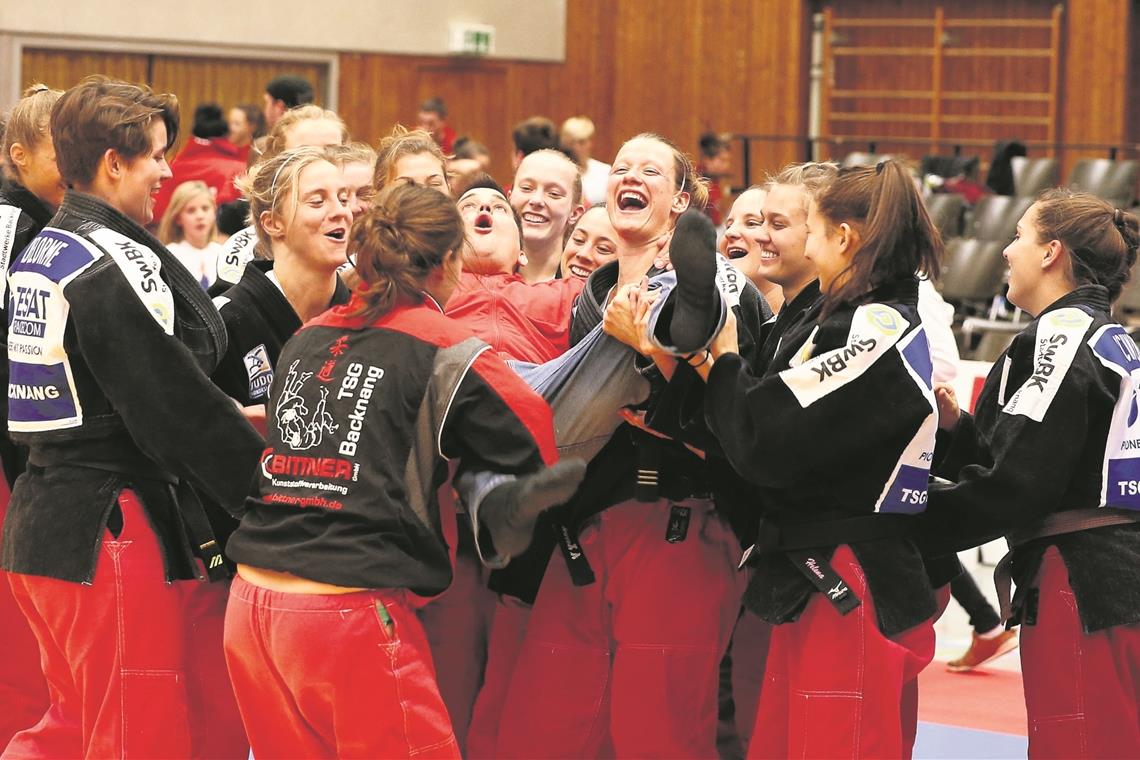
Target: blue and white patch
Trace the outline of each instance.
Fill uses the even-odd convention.
[[[255,250],[257,242],[256,228],[252,225],[241,230],[229,238],[218,255],[217,266],[217,278],[228,283],[235,284],[240,280],[247,264],[255,258]]]
[[[805,408],[857,379],[885,354],[893,349],[909,328],[909,323],[895,308],[882,304],[868,304],[857,308],[853,316],[846,346],[811,357],[818,328],[814,330],[792,362],[792,367],[778,374],[801,405]]]
[[[48,227],[33,239],[9,273],[8,313],[9,405],[9,428],[15,432],[34,432],[76,427],[82,424],[83,414],[77,396],[69,360],[64,347],[64,334],[70,310],[63,289],[76,277],[104,255],[100,249],[70,232]]]
[[[272,367],[264,344],[261,344],[245,354],[243,361],[247,374],[249,383],[249,389],[248,394],[251,399],[266,397],[274,376]]]
[[[1107,436],[1102,476],[1101,506],[1131,509],[1140,509],[1140,410],[1137,399],[1137,391],[1140,386],[1140,351],[1131,337],[1116,323],[1099,328],[1087,343],[1101,364],[1120,376],[1120,389]]]
[[[64,363],[44,365],[9,360],[10,376],[8,388],[10,428],[20,430],[66,428],[81,423],[76,394],[71,380],[69,364]],[[37,427],[21,427],[16,424],[28,425]]]
[[[172,293],[161,276],[161,261],[153,251],[123,235],[108,228],[101,228],[90,233],[90,238],[106,251],[116,262],[140,300],[168,336],[174,334],[174,303]]]
[[[930,411],[903,452],[876,505],[876,512],[912,514],[924,511],[928,497],[929,472],[932,462],[938,423],[936,399],[933,390],[933,365],[925,329],[921,326],[905,336],[897,345],[904,367],[929,406]]]
[[[1036,334],[1037,341],[1035,349],[1033,371],[1031,375],[1013,394],[1002,410],[1005,414],[1022,415],[1038,422],[1042,421],[1063,382],[1082,343],[1082,339],[1093,320],[1092,316],[1079,308],[1069,307],[1050,312],[1040,319]]]

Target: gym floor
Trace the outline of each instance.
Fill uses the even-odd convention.
[[[965,613],[952,600],[949,608],[936,625],[937,645],[935,660],[920,677],[919,727],[913,758],[1025,758],[1027,750],[1027,732],[1018,649],[969,672],[957,673],[947,671],[945,663],[958,657],[970,646],[971,632]],[[1004,542],[996,542],[978,551],[963,552],[959,557],[996,608],[992,579],[993,564],[1004,554]]]

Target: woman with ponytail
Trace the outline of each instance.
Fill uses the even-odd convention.
[[[1046,191],[1017,224],[1017,237],[1003,252],[1010,266],[1009,300],[1036,317],[996,362],[971,414],[961,411],[950,387],[937,387],[941,428],[935,472],[955,484],[932,487],[927,511],[922,517],[925,539],[936,552],[966,549],[1004,534],[1012,549],[995,572],[1004,620],[1021,625],[1021,657],[1031,757],[1140,757],[1140,459],[1140,422],[1137,411],[1140,353],[1132,338],[1109,314],[1136,261],[1140,232],[1137,218],[1093,196],[1061,189]],[[1010,605],[1010,581],[1018,587]]]
[[[734,468],[757,487],[763,521],[745,561],[754,570],[744,604],[773,627],[764,685],[748,753],[750,757],[900,757],[907,753],[900,707],[902,688],[932,659],[934,599],[919,552],[908,536],[916,514],[924,508],[937,424],[929,350],[917,309],[917,272],[937,276],[941,241],[904,166],[892,160],[877,166],[841,170],[831,184],[814,194],[808,213],[805,255],[817,267],[822,298],[787,330],[767,367],[756,374],[739,353],[734,319],[729,319],[695,369],[707,380],[703,415]]]
[[[556,458],[550,410],[481,340],[442,312],[459,276],[464,224],[452,201],[436,190],[399,182],[380,193],[369,212],[353,226],[347,248],[355,257],[359,281],[350,301],[307,323],[283,348],[268,405],[268,435],[255,489],[227,551],[239,565],[226,618],[226,657],[245,727],[257,757],[459,757],[458,747],[436,682],[426,636],[414,610],[450,586],[454,563],[443,534],[437,491],[448,476],[447,460],[459,460],[458,470],[494,471],[508,476],[466,506],[480,545],[503,561],[527,548],[538,513],[572,495],[585,469],[577,462],[545,467]]]

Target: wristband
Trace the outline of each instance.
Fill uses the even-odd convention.
[[[700,367],[710,361],[711,357],[711,351],[707,348],[703,350],[703,355],[700,361],[694,364],[690,360],[698,355],[696,353],[683,357],[688,365],[695,369]]]

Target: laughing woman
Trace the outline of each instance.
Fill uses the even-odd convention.
[[[348,302],[349,291],[336,272],[346,261],[347,236],[353,220],[349,209],[347,184],[342,170],[332,162],[325,148],[303,147],[284,152],[255,168],[245,182],[244,191],[251,203],[251,215],[261,244],[272,256],[249,262],[238,283],[215,301],[229,334],[229,347],[213,378],[225,392],[246,406],[265,402],[282,346],[303,324],[331,307]]]
[[[741,546],[734,532],[735,504],[724,491],[732,469],[713,452],[706,461],[691,451],[667,404],[660,401],[667,373],[691,371],[631,337],[643,355],[636,363],[650,382],[643,384],[647,425],[670,425],[654,432],[641,422],[622,425],[590,463],[585,486],[561,514],[563,548],[550,559],[541,581],[502,716],[497,753],[508,757],[593,756],[609,740],[619,757],[706,757],[715,755],[717,673],[739,606],[743,576],[734,570]],[[578,341],[603,321],[608,304],[628,298],[646,276],[661,273],[652,264],[671,234],[673,253],[681,246],[701,248],[712,262],[715,255],[715,231],[699,212],[684,213],[689,206],[703,207],[705,190],[686,155],[661,137],[645,134],[627,141],[618,152],[610,176],[606,206],[617,246],[617,259],[592,272],[576,308],[572,333]],[[719,271],[738,302],[733,304],[755,349],[764,307],[757,291],[725,261]],[[526,600],[535,596],[521,582],[514,595]],[[631,354],[626,372],[633,375],[635,361]]]

